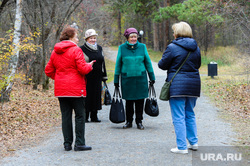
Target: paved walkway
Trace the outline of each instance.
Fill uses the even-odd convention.
[[[7,166],[25,166],[48,166],[72,166],[129,166],[127,165],[136,166],[188,166],[192,165],[192,153],[190,150],[188,155],[180,155],[171,153],[170,149],[176,146],[174,130],[171,119],[170,110],[168,102],[158,100],[160,111],[160,115],[157,117],[150,117],[145,114],[144,115],[143,125],[145,126],[145,130],[138,130],[134,122],[132,129],[122,129],[123,124],[114,124],[109,121],[109,106],[104,106],[102,110],[99,113],[99,118],[103,121],[100,123],[86,123],[86,144],[93,147],[91,151],[76,152],[72,150],[68,152],[64,151],[61,127],[57,127],[55,131],[50,135],[48,139],[36,147],[24,149],[16,152],[16,156],[5,158],[0,165]],[[233,143],[235,135],[232,131],[230,124],[225,122],[218,118],[218,109],[203,95],[197,100],[197,105],[195,109],[198,129],[199,146],[225,146]],[[166,76],[165,72],[159,70],[156,63],[153,63],[154,70],[156,75],[156,80],[155,87],[158,99],[160,89],[164,82]],[[113,94],[114,87],[113,83],[108,84],[110,91]]]

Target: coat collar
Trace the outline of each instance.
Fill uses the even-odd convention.
[[[98,47],[96,46],[97,47],[93,47],[95,46],[88,44],[86,41],[83,46],[87,49],[92,52],[98,52]]]
[[[126,43],[126,47],[131,50],[135,50],[138,46],[138,41],[134,44],[130,44],[127,40]]]

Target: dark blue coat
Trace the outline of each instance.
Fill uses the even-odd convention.
[[[173,81],[170,87],[170,97],[199,97],[200,95],[201,83],[200,79],[199,70],[201,63],[201,59],[200,50],[196,42],[193,38],[181,37],[177,38],[172,43],[168,45],[161,59],[158,64],[158,67],[163,70],[168,70],[167,73],[167,81],[170,81],[173,76],[180,66],[185,59],[189,52],[191,52],[187,60],[173,80]]]

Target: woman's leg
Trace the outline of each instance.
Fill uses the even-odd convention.
[[[171,109],[171,111],[172,119],[175,130],[177,146],[179,150],[185,150],[187,149],[186,136],[186,131],[185,114],[185,106],[186,98],[184,97],[171,97],[169,101]]]
[[[62,98],[58,98],[60,105],[62,120],[62,130],[64,138],[64,145],[67,146],[71,146],[73,142],[73,134],[72,117],[72,113],[73,109],[71,103],[71,99],[66,97],[60,97]]]
[[[198,143],[197,132],[196,120],[194,110],[193,110],[196,104],[196,102],[197,98],[195,97],[187,97],[186,104],[186,109],[185,107],[186,113],[185,115],[186,127],[187,138],[190,144],[193,145]]]
[[[97,115],[98,111],[99,110],[91,110],[90,117],[91,118],[91,122],[101,122],[101,120],[99,120]]]
[[[85,109],[85,122],[89,122],[89,119],[88,121],[90,113],[90,112]]]
[[[143,111],[144,103],[144,99],[138,99],[140,100],[135,100],[135,109],[136,117],[135,121],[136,119],[136,124],[141,123],[142,123],[143,117]]]
[[[78,146],[85,145],[85,99],[82,97],[78,98],[76,98],[72,99],[72,102],[75,113],[75,133],[76,135],[75,146]]]
[[[134,100],[126,100],[126,118],[127,122],[132,123],[133,119],[134,111]]]

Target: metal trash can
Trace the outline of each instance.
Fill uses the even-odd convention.
[[[208,76],[211,76],[211,78],[214,78],[212,77],[217,76],[217,63],[215,62],[210,62],[210,64],[208,64]]]

